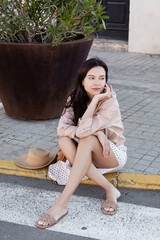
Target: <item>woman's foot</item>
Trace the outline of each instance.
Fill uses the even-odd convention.
[[[38,227],[42,228],[46,228],[50,227],[54,225],[61,219],[65,216],[66,216],[68,212],[66,208],[63,208],[56,205],[58,204],[54,204],[48,211],[47,213],[41,215],[39,219],[36,223],[35,225]]]
[[[121,193],[112,185],[111,187],[107,189],[107,193],[106,200],[102,205],[102,212],[105,214],[111,215],[115,214],[115,213],[117,209],[117,199],[120,197]]]

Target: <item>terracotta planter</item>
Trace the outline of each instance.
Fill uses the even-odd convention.
[[[67,94],[73,83],[77,72],[83,61],[85,61],[88,55],[94,36],[90,36],[82,39],[61,44],[53,48],[50,44],[24,44],[0,43],[0,98],[4,106],[5,112],[9,115],[16,118],[28,120],[35,119],[46,119],[59,117],[63,109]]]

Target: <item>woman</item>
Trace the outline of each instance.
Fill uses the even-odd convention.
[[[106,191],[106,200],[101,207],[104,214],[112,215],[116,212],[117,206],[117,200],[121,195],[119,191],[101,174],[97,168],[105,168],[109,172],[114,172],[121,169],[126,164],[126,147],[123,145],[125,140],[119,107],[116,96],[111,87],[107,86],[108,74],[108,69],[105,63],[99,59],[93,58],[83,63],[78,73],[76,85],[66,103],[64,111],[60,119],[58,127],[59,142],[59,146],[63,153],[72,165],[71,172],[67,183],[63,191],[60,196],[49,210],[41,216],[36,224],[37,227],[46,228],[55,224],[68,213],[67,208],[70,198],[78,186],[85,175],[86,175]]]

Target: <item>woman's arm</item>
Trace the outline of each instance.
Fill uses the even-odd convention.
[[[76,137],[76,133],[77,125],[76,127],[73,121],[74,117],[74,115],[73,108],[71,107],[65,109],[65,113],[61,116],[57,129],[57,132],[60,137],[67,136],[74,139]]]
[[[81,119],[83,120],[84,119],[88,118],[92,118],[98,103],[98,99],[94,98],[91,102],[83,115]]]
[[[116,94],[112,94],[114,95],[110,98],[104,101],[100,101],[102,102],[97,106],[97,110],[95,109],[94,108],[95,104],[91,105],[91,109],[87,109],[82,118],[83,119],[79,119],[78,126],[78,127],[76,130],[76,136],[79,138],[87,137],[88,136],[96,132],[96,131],[103,130],[109,128],[112,124],[116,123],[116,125],[119,124],[121,125],[121,117],[119,107],[119,105],[116,98]],[[93,109],[96,110],[93,114]]]
[[[113,94],[113,90],[111,86],[110,87],[110,88],[106,86],[105,88],[106,92],[102,94],[95,95],[92,100],[90,104],[83,115],[81,119],[92,118],[96,108],[98,104],[101,100],[106,100],[110,98],[111,98],[112,94]]]

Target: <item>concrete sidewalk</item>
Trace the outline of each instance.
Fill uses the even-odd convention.
[[[141,188],[160,189],[160,109],[159,105],[160,101],[160,56],[115,51],[103,50],[92,48],[88,57],[93,57],[97,56],[106,62],[109,68],[109,84],[111,84],[116,92],[120,107],[123,121],[125,129],[126,145],[128,148],[128,160],[126,166],[119,173],[105,175],[112,181],[114,181],[115,185],[122,187],[130,187]],[[58,150],[57,141],[58,140],[56,130],[59,119],[52,119],[44,121],[26,121],[14,119],[6,115],[2,105],[0,111],[0,173],[43,178],[41,179],[47,178],[47,169],[43,169],[38,171],[26,170],[15,166],[13,160],[20,155],[28,152],[29,148],[34,147],[41,147],[50,150]],[[87,183],[91,183],[89,180]]]

